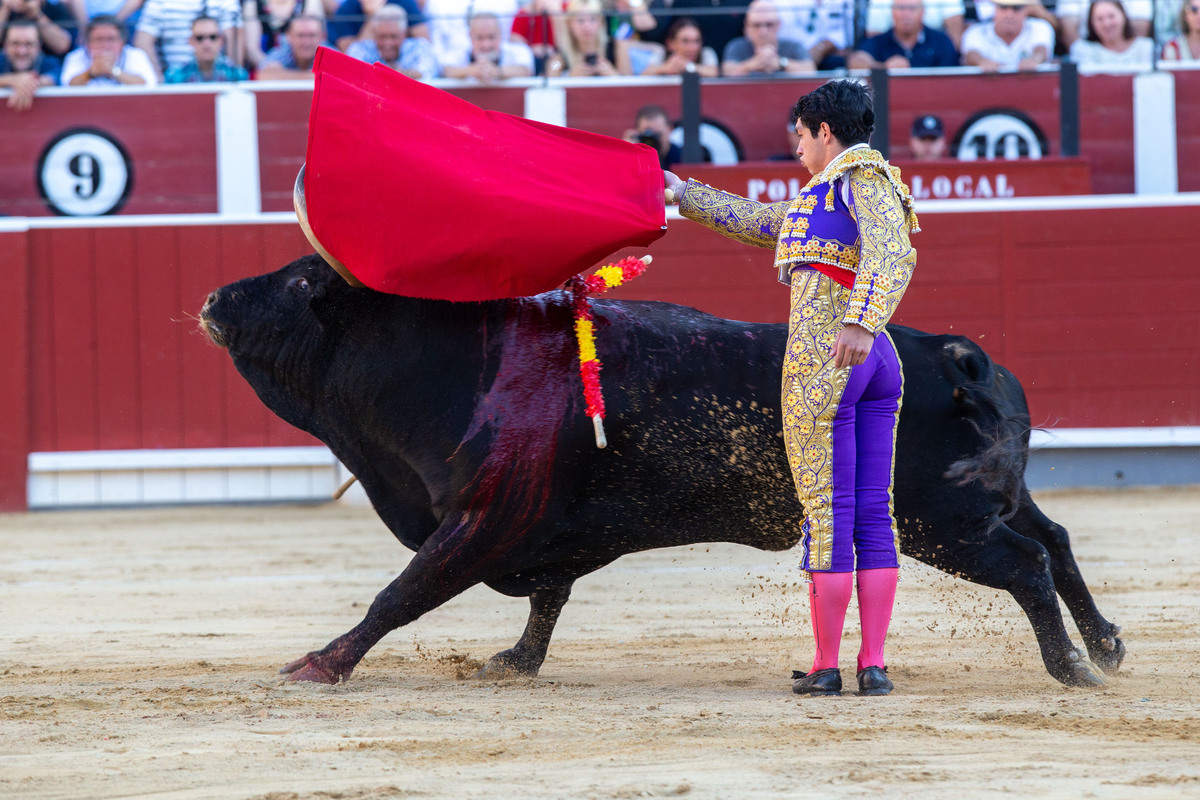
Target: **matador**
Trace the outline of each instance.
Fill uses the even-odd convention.
[[[815,653],[810,671],[793,673],[793,692],[810,696],[840,695],[842,687],[838,653],[848,602],[856,580],[863,642],[857,660],[859,695],[887,695],[894,686],[886,674],[884,645],[892,614],[898,575],[898,535],[893,506],[893,474],[896,434],[903,391],[902,367],[886,327],[909,282],[917,258],[908,235],[919,230],[911,196],[896,169],[867,144],[875,121],[870,91],[856,81],[836,79],[801,97],[792,110],[792,121],[801,139],[796,152],[813,177],[794,200],[764,204],[665,173],[669,198],[679,202],[680,214],[746,244],[774,248],[779,280],[790,287],[789,327],[782,382],[783,433],[790,467],[804,512],[801,569],[807,574]]]

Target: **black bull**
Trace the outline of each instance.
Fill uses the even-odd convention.
[[[283,668],[294,680],[342,681],[380,638],[481,582],[508,596],[530,597],[528,626],[515,646],[492,657],[482,672],[537,674],[574,580],[630,552],[720,540],[778,552],[796,545],[803,515],[786,463],[778,408],[785,326],[722,320],[689,308],[657,302],[599,301],[594,303],[609,447],[599,451],[583,403],[569,297],[562,293],[491,303],[452,303],[391,296],[349,286],[316,255],[267,275],[243,280],[213,292],[201,313],[201,325],[213,341],[228,349],[239,372],[275,414],[322,440],[359,479],[381,520],[415,555],[400,575],[378,594],[362,622],[341,637]],[[890,330],[904,365],[905,393],[898,433],[895,500],[903,553],[954,575],[1011,593],[1032,624],[1047,671],[1065,685],[1097,685],[1118,669],[1125,650],[1117,627],[1101,617],[1077,568],[1065,530],[1040,512],[1023,483],[1030,420],[1018,380],[965,338],[928,334],[894,325]],[[1083,638],[1091,661],[1071,644],[1055,594],[1061,595]]]

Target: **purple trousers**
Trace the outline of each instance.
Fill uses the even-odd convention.
[[[783,382],[784,438],[798,495],[805,509],[802,570],[835,572],[898,567],[897,536],[892,497],[896,430],[903,388],[901,365],[894,346],[886,331],[879,334],[865,363],[851,368],[833,367],[833,346],[841,326],[849,290],[814,270],[798,269],[793,273],[791,313]]]

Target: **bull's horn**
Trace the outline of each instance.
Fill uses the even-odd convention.
[[[304,185],[304,179],[306,165],[302,165],[294,184],[293,199],[295,211],[301,228],[309,242],[328,264],[332,267],[352,286],[361,287],[365,286],[341,262],[330,254],[317,239],[309,223],[308,219]]]

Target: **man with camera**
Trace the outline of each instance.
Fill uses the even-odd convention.
[[[626,131],[623,139],[635,143],[645,144],[658,151],[660,164],[664,170],[683,161],[682,148],[669,140],[672,127],[665,109],[656,105],[647,105],[639,109],[635,118],[634,128]]]

